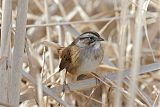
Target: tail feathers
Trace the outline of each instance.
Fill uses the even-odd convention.
[[[58,52],[60,59],[62,55],[62,51],[64,50],[64,47],[60,47],[59,49],[58,47]]]

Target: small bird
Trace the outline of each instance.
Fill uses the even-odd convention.
[[[90,32],[85,32],[83,33],[74,40],[68,47],[64,48],[61,54],[61,61],[59,67],[59,72],[63,70],[64,69],[66,69],[66,73],[69,73],[73,75],[77,78],[79,75],[89,73],[95,70],[102,61],[104,53],[103,49],[101,45],[101,41],[104,41],[104,39],[100,37],[100,35],[96,32],[88,31]]]

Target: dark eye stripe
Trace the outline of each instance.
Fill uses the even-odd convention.
[[[82,37],[84,38],[80,38],[80,40],[83,40],[89,38],[91,37]]]

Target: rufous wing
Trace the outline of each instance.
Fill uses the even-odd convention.
[[[66,72],[71,63],[71,53],[69,52],[71,52],[69,47],[67,47],[64,49],[63,50],[60,56],[61,56],[61,61],[59,67],[59,72],[64,69],[66,69]]]

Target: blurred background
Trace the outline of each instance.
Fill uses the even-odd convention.
[[[22,54],[22,73],[22,78],[18,89],[20,89],[19,104],[20,107],[60,107],[64,105],[55,99],[50,92],[51,91],[67,104],[72,107],[130,107],[156,107],[160,106],[160,100],[159,96],[160,90],[160,83],[159,85],[160,77],[160,63],[158,63],[160,59],[160,0],[27,0],[25,7],[24,0],[7,0],[8,4],[3,4],[3,0],[1,0],[0,8],[1,42],[1,58],[0,62],[1,66],[1,70],[8,71],[8,69],[2,67],[5,59],[5,63],[8,67],[7,63],[14,60],[9,58],[10,57],[14,56],[14,48],[16,40],[16,31],[18,27],[21,33],[21,22],[16,24],[17,18],[17,10],[26,12],[28,6],[27,17],[19,17],[22,19],[26,18],[26,26],[22,25],[22,29],[26,27],[26,31],[22,32],[26,36],[23,38],[24,49],[24,54]],[[110,76],[109,80],[102,80],[103,83],[96,85],[95,78],[82,80],[79,82],[70,84],[71,88],[71,92],[67,93],[62,93],[62,84],[61,80],[63,77],[61,73],[57,73],[59,62],[60,60],[58,50],[60,46],[67,47],[77,36],[86,31],[96,31],[106,40],[103,43],[104,53],[105,51],[103,64],[107,66],[103,70],[106,76]],[[8,42],[9,46],[5,44],[4,40],[5,40],[4,29],[6,24],[4,20],[9,20],[10,32],[5,34],[10,34]],[[4,14],[4,9],[8,9],[11,7],[12,14],[8,17],[2,18],[6,13],[6,10]],[[7,52],[7,60],[2,57],[5,49]],[[4,79],[0,79],[2,87],[3,88]],[[2,95],[3,91],[1,91],[0,98],[5,99]],[[0,104],[4,105],[3,99]],[[124,80],[123,76],[127,76]],[[19,8],[17,6],[19,1]],[[44,87],[47,87],[47,91]],[[6,48],[2,49],[6,46]]]

